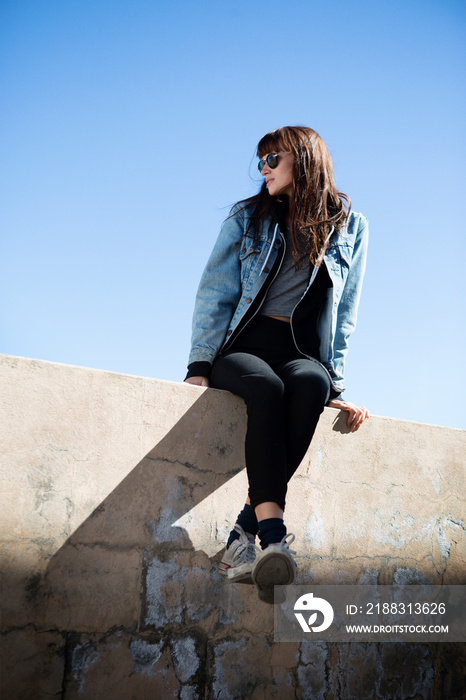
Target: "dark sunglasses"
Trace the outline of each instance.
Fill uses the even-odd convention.
[[[258,163],[258,169],[261,173],[266,163],[271,169],[275,169],[278,165],[279,161],[279,154],[271,153],[267,155],[266,159],[261,159]]]

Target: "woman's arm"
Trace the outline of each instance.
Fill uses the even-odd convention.
[[[346,354],[347,356],[349,339],[356,327],[357,315],[366,263],[368,239],[368,223],[367,218],[359,214],[358,229],[346,280],[338,306],[337,313],[335,335],[333,345],[333,366],[335,374],[335,384],[339,390],[343,388]]]
[[[193,319],[191,349],[188,364],[201,362],[212,364],[225,339],[230,322],[241,296],[241,271],[238,253],[238,247],[244,232],[243,225],[245,215],[241,212],[231,214],[223,224],[219,235],[202,276],[196,297]],[[200,372],[195,371],[192,376],[200,376]]]
[[[334,363],[337,376],[341,382],[344,375],[344,370],[349,338],[356,326],[357,313],[366,263],[368,238],[368,220],[361,214],[349,271],[337,312],[337,321],[334,345]],[[328,402],[327,406],[342,410],[347,412],[347,426],[352,431],[357,430],[370,415],[366,407],[359,407],[350,402],[339,399],[335,399]]]

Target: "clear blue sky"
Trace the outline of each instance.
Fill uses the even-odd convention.
[[[357,330],[351,342],[347,371],[347,399],[367,405],[374,414],[464,428],[465,362],[465,123],[465,5],[457,0],[318,2],[300,0],[163,2],[152,0],[5,0],[0,4],[0,218],[2,249],[0,276],[0,352],[175,381],[184,379],[194,297],[201,272],[230,204],[257,191],[255,147],[261,135],[282,124],[306,124],[318,130],[332,153],[338,187],[351,196],[354,208],[368,215],[371,230],[370,253]]]

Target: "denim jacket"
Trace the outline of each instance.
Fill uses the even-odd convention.
[[[246,233],[248,218],[247,210],[239,211],[237,204],[224,222],[202,276],[196,298],[193,318],[192,345],[188,363],[208,362],[212,363],[218,353],[225,349],[259,308],[265,295],[264,291],[277,273],[284,255],[285,240],[274,221],[270,220],[263,228],[258,241],[254,243],[252,233]],[[344,367],[349,338],[356,326],[357,312],[365,268],[368,237],[368,221],[361,213],[351,212],[346,226],[337,231],[333,231],[328,239],[323,261],[331,283],[311,331],[318,334],[320,361],[329,372],[337,396],[344,388]],[[291,321],[294,336],[296,340],[293,316],[297,307],[313,288],[314,274],[301,300],[292,312]],[[306,328],[299,328],[301,338],[306,332]]]

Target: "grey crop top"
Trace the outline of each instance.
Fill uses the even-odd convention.
[[[288,226],[284,235],[286,244],[285,256],[278,274],[268,289],[266,297],[259,311],[261,315],[290,317],[292,311],[303,295],[310,280],[310,273],[312,268],[304,262],[303,267],[297,270],[294,266],[292,255],[292,245],[290,231]]]

